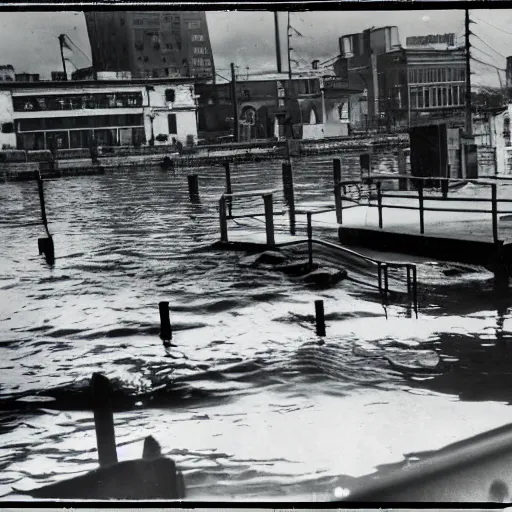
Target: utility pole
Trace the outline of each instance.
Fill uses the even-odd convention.
[[[470,28],[469,9],[465,9],[465,49],[466,67],[465,72],[466,76],[465,107],[465,127],[467,135],[472,136],[472,124],[471,91],[471,82],[470,51]]]
[[[65,34],[62,34],[58,36],[58,37],[60,45],[61,59],[62,59],[63,69],[65,77],[65,80],[67,80],[67,72],[65,60],[63,52],[63,49],[64,45],[68,46],[65,42]]]
[[[236,84],[236,80],[235,69],[234,63],[231,63],[230,68],[231,66],[231,74],[232,78],[231,83],[231,96],[233,104],[234,131],[234,141],[239,143],[239,130],[238,107],[238,101],[236,88],[237,88]]]
[[[276,51],[277,68],[277,72],[280,73],[282,72],[281,53],[280,41],[279,28],[278,12],[276,11],[274,14],[275,33]]]
[[[292,77],[291,64],[291,57],[290,53],[292,48],[290,46],[290,35],[291,37],[290,30],[290,11],[288,11],[287,22],[287,35],[288,61],[288,70],[289,80],[291,81]]]

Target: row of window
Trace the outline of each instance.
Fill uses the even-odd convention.
[[[72,149],[89,148],[93,137],[100,146],[112,146],[119,145],[126,146],[142,144],[146,142],[144,127],[123,127],[121,128],[107,128],[67,131],[54,131],[23,133],[17,135],[17,146],[19,149],[32,150],[38,150],[49,149],[55,146],[59,149]]]
[[[431,86],[429,87],[411,87],[410,92],[410,102],[411,109],[432,108],[459,106],[465,105],[465,86]]]
[[[204,47],[199,47],[195,46],[197,47],[193,47],[193,53],[197,55],[197,54],[202,55],[208,54],[208,48]]]
[[[193,58],[193,65],[195,66],[204,67],[211,66],[211,59],[205,58]]]
[[[84,128],[109,127],[130,126],[143,126],[143,114],[125,114],[123,115],[110,115],[88,116],[63,117],[55,118],[33,118],[17,120],[17,132],[23,132],[43,131],[52,130],[66,130]]]
[[[417,69],[409,69],[409,83],[427,83],[450,82],[460,82],[465,81],[465,69],[461,67],[456,68],[439,68]]]
[[[93,109],[102,108],[117,108],[138,107],[142,106],[142,92],[119,92],[117,93],[101,93],[74,95],[54,95],[32,96],[21,96],[13,98],[14,111],[31,111],[64,110]]]

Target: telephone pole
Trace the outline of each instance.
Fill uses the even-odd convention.
[[[278,12],[276,11],[274,14],[275,34],[276,52],[277,68],[277,72],[280,73],[282,72],[281,53],[280,41],[279,28]]]
[[[238,103],[236,82],[235,67],[233,62],[230,66],[231,68],[231,78],[232,76],[231,85],[231,96],[233,104],[234,132],[234,142],[239,142],[239,130],[238,107]]]
[[[290,35],[291,37],[290,30],[290,11],[288,11],[287,20],[287,45],[288,49],[287,53],[288,59],[288,70],[289,80],[293,79],[292,78],[291,63],[291,57],[290,53],[292,48],[290,48]]]
[[[465,49],[466,67],[465,72],[466,76],[465,95],[465,127],[467,135],[472,136],[472,119],[471,96],[471,86],[470,47],[470,28],[469,9],[465,9]]]

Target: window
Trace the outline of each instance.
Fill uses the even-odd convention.
[[[207,48],[205,47],[194,47],[193,49],[193,53],[196,54],[207,54]]]
[[[448,87],[448,105],[451,106],[454,104],[453,101],[452,86]]]
[[[443,105],[443,100],[442,89],[443,88],[439,87],[437,89],[437,106],[442,107]]]
[[[177,134],[177,129],[176,114],[169,114],[168,117],[168,122],[169,134]]]
[[[203,42],[204,40],[204,35],[200,34],[193,34],[192,37],[192,42]]]
[[[451,72],[452,72],[451,68],[448,68],[445,70],[446,74],[446,81],[449,82],[452,80]]]
[[[158,68],[153,68],[152,71],[152,77],[154,78],[158,78],[159,76],[159,72]]]
[[[448,106],[447,95],[447,89],[448,88],[444,87],[442,89],[442,105],[444,106]]]
[[[158,43],[154,43],[153,46],[153,48],[156,50],[160,50],[160,43],[156,42]]]
[[[168,102],[174,102],[175,100],[175,90],[173,89],[166,89],[165,92],[165,101]]]
[[[164,16],[163,18],[163,22],[166,23],[170,23],[170,17],[168,16]]]
[[[211,66],[211,60],[209,59],[204,59],[204,65],[207,66]]]
[[[196,66],[203,66],[204,64],[204,60],[201,58],[193,58],[193,65]]]
[[[121,26],[125,26],[125,20],[122,16],[120,19],[120,24]]]
[[[166,50],[167,49],[172,50],[173,48],[172,44],[168,43],[165,45]]]
[[[137,18],[133,20],[133,25],[137,25],[138,26],[143,25],[143,20],[138,18]]]
[[[192,22],[188,22],[188,24],[187,26],[189,30],[198,29],[202,26],[201,25],[200,21],[194,21]]]
[[[14,131],[14,124],[11,122],[7,122],[9,123],[3,123],[1,126],[1,132],[6,134],[13,133]]]
[[[424,89],[424,106],[425,108],[429,108],[430,106],[430,88],[426,87]]]
[[[148,56],[144,56],[144,62],[148,62],[149,61],[149,57]]]
[[[181,50],[181,42],[177,42],[177,46],[178,50]]]

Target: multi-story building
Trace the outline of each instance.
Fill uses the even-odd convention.
[[[278,138],[293,138],[316,139],[348,135],[349,131],[349,102],[352,95],[362,91],[348,88],[346,82],[334,76],[329,76],[315,70],[309,70],[292,76],[290,81],[288,74],[279,74],[255,75],[237,82],[236,91],[236,99],[238,106],[240,140]],[[232,135],[235,121],[233,117],[234,110],[230,84],[205,84],[196,88],[199,96],[198,115],[198,126],[199,136],[210,142],[217,138]]]
[[[454,34],[411,37],[407,39],[405,49],[400,44],[397,27],[385,27],[340,37],[340,53],[347,61],[347,69],[349,85],[364,88],[366,92],[365,101],[360,103],[367,110],[360,113],[359,120],[362,128],[366,122],[369,127],[381,126],[414,126],[440,120],[448,121],[455,125],[463,123],[465,100],[465,56],[464,49],[457,46]]]
[[[185,144],[197,140],[197,103],[194,86],[190,79],[176,78],[175,79],[91,80],[76,81],[0,82],[0,147],[4,145],[27,150],[49,149],[53,145],[60,149],[88,148],[94,139],[100,146],[137,146],[152,142],[156,145],[171,144],[173,138]]]
[[[196,77],[213,79],[215,75],[213,59],[205,11],[96,11],[84,13],[91,47],[94,71],[130,71],[133,77],[143,77],[162,78],[176,76]]]

